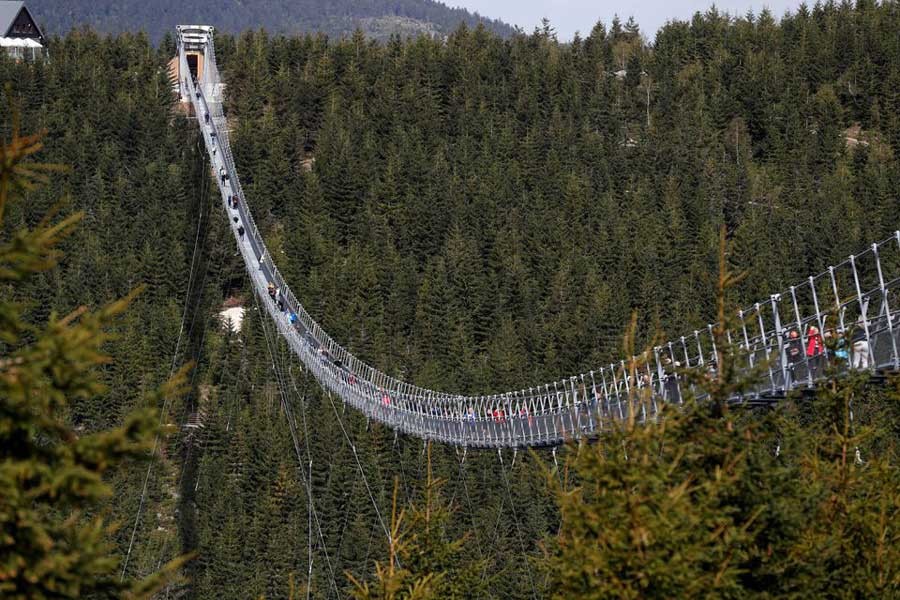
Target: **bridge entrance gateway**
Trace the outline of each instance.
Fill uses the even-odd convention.
[[[205,50],[212,39],[214,28],[210,26],[194,25],[181,25],[176,27],[179,43],[179,56],[172,60],[169,65],[169,69],[172,80],[178,82],[177,87],[181,103],[191,103],[187,89],[187,79],[192,77],[194,81],[199,81],[205,76],[204,69]],[[182,52],[186,59],[184,66],[180,58]]]
[[[652,419],[663,403],[680,404],[689,390],[679,368],[716,369],[716,350],[712,324],[654,348],[635,375],[630,374],[625,360],[550,383],[492,395],[466,396],[430,390],[395,379],[358,359],[330,337],[297,300],[275,265],[255,224],[235,166],[222,104],[224,87],[217,68],[212,26],[178,26],[178,85],[182,100],[191,103],[197,116],[225,211],[255,292],[287,344],[323,388],[370,417],[394,429],[427,440],[467,447],[493,448],[558,445],[568,440],[594,436],[616,421],[627,418],[629,398],[637,392],[650,397],[650,402],[640,407],[639,420]],[[825,271],[737,312],[737,328],[727,333],[728,339],[746,352],[747,370],[764,365],[764,375],[753,389],[731,400],[736,404],[767,403],[784,396],[789,390],[813,388],[831,365],[840,371],[900,369],[900,261],[900,230],[889,238],[874,244]],[[833,350],[825,347],[827,338],[847,341]]]

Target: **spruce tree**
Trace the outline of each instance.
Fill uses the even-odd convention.
[[[68,419],[72,406],[105,392],[97,369],[110,360],[103,352],[111,323],[126,308],[135,294],[92,311],[83,306],[64,316],[52,313],[47,324],[30,323],[24,305],[9,301],[5,292],[0,303],[0,339],[5,351],[0,366],[0,532],[0,595],[13,599],[78,598],[98,593],[107,597],[149,597],[170,579],[183,560],[172,561],[157,573],[138,582],[120,577],[119,559],[113,552],[110,535],[113,528],[95,513],[112,491],[104,477],[126,460],[145,457],[159,431],[155,411],[148,407],[159,397],[176,393],[184,381],[181,374],[146,401],[148,406],[130,414],[121,426],[88,434],[74,428]],[[56,220],[51,214],[34,228],[17,230],[0,245],[0,284],[7,290],[53,268],[62,257],[59,247],[64,238],[73,233],[81,213]],[[40,135],[22,136],[14,124],[11,139],[0,146],[0,219],[9,204],[21,201],[22,193],[47,182],[53,166],[30,162],[42,146]]]

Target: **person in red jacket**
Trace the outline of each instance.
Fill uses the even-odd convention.
[[[815,377],[819,369],[825,347],[822,336],[817,327],[811,325],[807,332],[807,342],[806,353],[809,369],[812,377]]]
[[[817,327],[812,326],[808,329],[807,340],[807,349],[806,351],[807,357],[812,357],[820,355],[824,350],[824,344],[823,339]]]

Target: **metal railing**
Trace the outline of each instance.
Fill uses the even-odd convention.
[[[189,75],[181,83],[195,109],[213,167],[227,177],[217,176],[221,198],[255,291],[291,349],[324,388],[369,417],[410,435],[452,444],[477,447],[507,447],[553,445],[569,439],[595,435],[614,421],[628,417],[629,399],[639,395],[649,400],[635,405],[640,420],[652,419],[663,403],[681,403],[688,394],[699,395],[683,375],[683,368],[704,369],[715,373],[717,351],[712,324],[654,348],[650,354],[637,361],[639,371],[631,374],[627,360],[546,384],[498,394],[463,396],[430,390],[401,381],[370,366],[336,343],[304,309],[276,267],[251,213],[234,163],[222,101],[222,87],[211,34],[206,42],[204,68],[199,90]],[[900,231],[824,272],[738,312],[736,329],[726,332],[727,340],[740,350],[747,369],[761,369],[764,374],[752,389],[732,401],[739,404],[780,397],[792,389],[814,387],[831,365],[839,371],[900,368],[900,312],[900,301],[891,300],[891,291],[900,287]],[[189,73],[182,40],[178,37],[181,73]],[[824,345],[832,337],[835,344]]]

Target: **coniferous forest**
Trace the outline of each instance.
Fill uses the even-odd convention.
[[[204,0],[188,3],[171,0],[156,0],[150,3],[133,0],[97,0],[87,3],[74,3],[68,0],[31,0],[29,4],[48,33],[64,32],[87,23],[103,33],[146,32],[155,42],[172,33],[173,24],[206,23],[214,19],[217,32],[238,32],[248,28],[248,24],[284,34],[322,33],[331,37],[350,36],[357,27],[377,39],[386,39],[392,33],[411,35],[423,34],[441,36],[448,34],[461,23],[474,26],[480,23],[497,34],[508,36],[514,32],[513,26],[434,0],[370,0],[366,3],[343,0],[258,0],[250,3],[233,0]]]
[[[621,428],[588,445],[502,453],[428,445],[371,422],[318,390],[259,311],[221,209],[196,122],[173,93],[166,66],[176,49],[169,36],[157,48],[142,33],[107,37],[83,29],[51,40],[45,62],[15,63],[0,53],[2,159],[0,166],[0,457],[0,597],[361,598],[900,598],[900,382],[890,373],[847,377],[764,410],[728,410],[724,398],[749,382],[725,368],[716,380],[695,379],[711,400],[668,412],[656,423]],[[900,228],[900,3],[864,1],[807,5],[778,21],[766,12],[735,19],[710,10],[646,37],[634,22],[597,23],[587,36],[560,43],[550,27],[506,37],[462,25],[445,39],[282,37],[256,31],[216,37],[232,143],[245,192],[276,261],[304,305],[332,336],[372,365],[415,384],[463,393],[488,393],[537,384],[624,358],[623,341],[639,348],[716,322],[718,297],[732,310],[782,290]],[[223,327],[218,314],[225,302],[246,308],[239,333]],[[43,135],[40,152],[15,151],[15,132]],[[94,563],[59,558],[79,546],[111,558]],[[36,178],[16,166],[20,160],[52,164]],[[281,402],[291,403],[299,444],[293,442]],[[74,535],[98,518],[117,528]],[[59,527],[46,539],[25,517]],[[720,258],[740,282],[722,286]],[[49,484],[87,475],[60,493]],[[64,237],[45,228],[67,218]],[[42,552],[54,559],[26,572]]]

